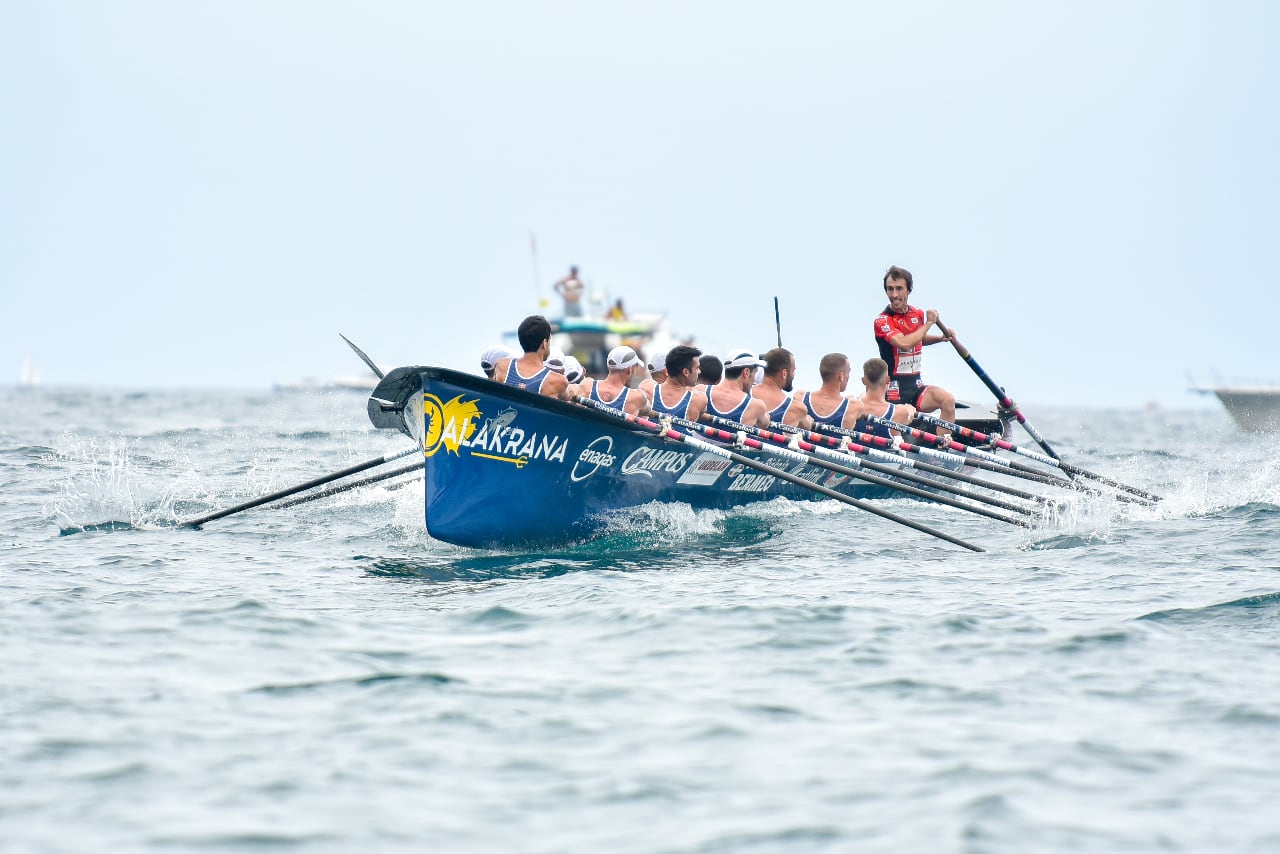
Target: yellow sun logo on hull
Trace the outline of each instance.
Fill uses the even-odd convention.
[[[431,457],[441,446],[457,455],[461,444],[472,436],[477,429],[476,422],[483,416],[477,406],[478,399],[463,401],[463,395],[459,395],[448,402],[444,402],[434,394],[423,393],[424,433],[424,456]]]

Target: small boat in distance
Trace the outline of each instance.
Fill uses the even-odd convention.
[[[1194,386],[1189,390],[1203,394],[1213,394],[1219,399],[1239,429],[1245,432],[1280,432],[1280,385],[1270,384],[1253,385],[1218,385]]]

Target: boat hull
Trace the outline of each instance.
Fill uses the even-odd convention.
[[[1280,432],[1280,388],[1269,387],[1247,388],[1219,388],[1208,389],[1218,397],[1239,429],[1246,432]]]
[[[804,500],[824,497],[812,490],[683,442],[633,427],[612,415],[442,368],[399,368],[389,374],[370,399],[370,417],[376,426],[398,429],[421,443],[424,455],[426,528],[433,538],[468,547],[505,548],[587,538],[600,531],[616,514],[653,500],[683,502],[697,508],[729,508],[780,497]],[[855,498],[878,498],[901,493],[810,464],[786,461],[767,453],[738,447],[737,453]]]

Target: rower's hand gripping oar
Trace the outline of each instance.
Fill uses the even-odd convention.
[[[998,386],[965,347],[939,319],[936,324],[953,346],[955,350],[993,394],[1001,407],[1013,413],[1016,419],[1047,454],[1056,459],[1060,457],[1021,412],[1016,404],[1002,388]]]
[[[674,429],[664,427],[647,419],[626,413],[581,396],[575,396],[574,401],[592,407],[648,431],[689,445],[756,470],[814,491],[818,493],[975,552],[984,552],[982,548],[921,524],[897,515],[818,484],[812,483],[791,473]]]

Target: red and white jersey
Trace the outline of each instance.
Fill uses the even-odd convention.
[[[921,372],[923,341],[919,342],[913,348],[900,349],[892,345],[888,340],[900,334],[910,334],[922,328],[925,321],[925,311],[909,305],[905,314],[894,314],[888,306],[874,321],[874,333],[881,358],[888,364],[891,380],[896,380],[902,377],[918,378]]]

